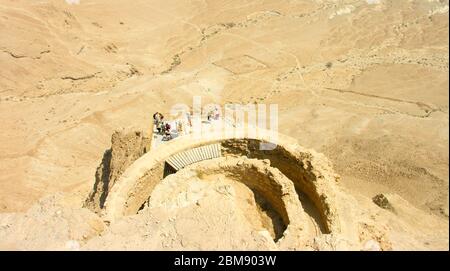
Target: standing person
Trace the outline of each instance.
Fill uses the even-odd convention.
[[[211,110],[209,112],[208,110],[207,119],[209,121],[211,121],[212,117],[213,119],[214,112],[215,111]]]
[[[186,112],[186,116],[189,126],[192,127],[191,114],[191,112]]]
[[[190,132],[192,127],[192,123],[191,116],[190,112],[186,111],[188,112],[185,112],[185,118],[183,119],[184,133],[185,134],[191,133]]]
[[[160,134],[161,132],[161,128],[159,123],[156,124],[157,133]]]
[[[177,131],[178,135],[181,135],[184,131],[183,122],[184,121],[181,120],[177,121]]]
[[[165,132],[164,131],[165,137],[165,139],[168,140],[172,139],[171,132],[171,127],[169,123],[166,123],[164,128]]]
[[[214,119],[217,120],[219,119],[220,115],[219,111],[217,107],[215,107],[214,112]]]
[[[163,129],[161,124],[163,121],[164,117],[161,113],[157,112],[153,115],[155,126],[156,124],[157,131],[159,134],[163,133]]]
[[[159,116],[159,112],[157,112],[153,114],[154,126],[155,124],[158,133],[162,132],[160,130],[159,124],[160,120]]]
[[[153,115],[153,118],[156,124],[157,123],[158,123],[164,119],[164,117],[161,113],[157,112]]]
[[[164,132],[165,126],[164,121],[160,121],[158,124],[158,133],[160,134],[164,134]]]

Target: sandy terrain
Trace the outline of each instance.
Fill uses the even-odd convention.
[[[115,130],[142,130],[150,134],[153,113],[157,111],[165,113],[176,103],[192,104],[192,95],[200,95],[203,102],[279,104],[279,132],[294,138],[304,147],[323,153],[332,163],[335,172],[340,175],[340,185],[363,210],[360,235],[364,247],[364,233],[390,227],[389,242],[377,235],[382,249],[448,249],[449,164],[448,71],[448,0],[332,1],[224,0],[166,1],[80,0],[78,5],[61,0],[40,1],[0,0],[0,128],[0,249],[94,249],[223,249],[277,249],[270,236],[256,234],[261,225],[230,226],[229,230],[238,236],[245,236],[243,243],[228,239],[221,243],[200,243],[202,236],[198,231],[186,245],[168,243],[171,225],[182,225],[180,231],[189,232],[189,223],[176,222],[160,208],[142,210],[149,216],[132,216],[109,227],[97,215],[82,207],[94,186],[96,172],[104,153],[111,145],[111,136]],[[201,206],[202,216],[194,219],[214,219],[215,199],[221,199],[225,211],[237,221],[245,221],[243,213],[231,212],[236,206],[255,217],[259,209],[246,188],[235,184],[236,198],[224,198],[215,192],[215,186],[229,184],[230,180],[217,177],[217,184],[202,187],[210,206]],[[397,213],[378,208],[370,199],[380,193],[386,194]],[[143,243],[145,232],[129,230],[147,223],[150,230],[168,235],[151,234]],[[188,219],[193,207],[173,211],[182,219]],[[186,184],[186,192],[203,181],[195,179]],[[169,188],[162,186],[159,191],[166,191],[167,201],[174,200]],[[220,236],[217,232],[209,232],[206,226],[203,230],[212,236]],[[105,236],[95,236],[105,228]],[[57,231],[53,239],[48,236]]]

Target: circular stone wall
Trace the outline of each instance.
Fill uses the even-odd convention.
[[[184,183],[197,179],[209,182],[214,182],[219,181],[223,177],[233,183],[241,183],[251,191],[256,202],[260,213],[265,213],[258,216],[251,216],[250,220],[257,220],[258,218],[270,218],[271,223],[266,223],[265,229],[269,231],[278,246],[286,243],[290,244],[297,243],[296,247],[303,246],[305,241],[310,240],[317,235],[316,227],[310,223],[311,219],[302,206],[294,186],[292,182],[283,174],[277,169],[270,166],[270,161],[266,160],[252,159],[245,157],[231,157],[227,156],[203,161],[191,165],[181,170],[176,174],[170,175],[164,179],[164,183],[173,183],[179,181]],[[150,207],[152,202],[160,202],[166,197],[160,193],[156,195],[151,195],[148,204]],[[234,198],[239,201],[238,197]],[[249,216],[252,212],[247,213]],[[164,193],[168,193],[166,189]]]
[[[199,137],[195,135],[184,136],[169,142],[144,155],[133,163],[123,174],[110,191],[106,200],[104,213],[107,220],[113,221],[123,216],[135,214],[146,201],[154,188],[164,177],[164,170],[167,159],[176,154],[193,148],[216,143],[220,144],[223,157],[232,156],[236,157],[241,156],[263,160],[269,160],[272,167],[277,169],[292,182],[297,194],[305,194],[320,214],[321,223],[326,233],[341,233],[340,217],[335,202],[337,176],[333,171],[329,162],[323,155],[301,147],[291,138],[279,134],[275,143],[272,134],[259,131],[258,136],[249,137],[245,135],[238,136],[234,135],[209,134],[208,138]],[[274,143],[276,148],[270,150],[261,150],[260,143]]]

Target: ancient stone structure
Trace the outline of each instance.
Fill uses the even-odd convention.
[[[283,220],[285,226],[285,230],[279,244],[286,248],[297,249],[304,247],[303,241],[322,235],[330,236],[345,235],[346,241],[351,243],[352,222],[341,223],[343,213],[349,211],[340,209],[338,202],[345,201],[345,195],[340,191],[337,183],[339,176],[334,173],[331,165],[327,158],[317,152],[303,148],[293,139],[283,135],[278,135],[275,142],[272,134],[265,130],[259,130],[249,138],[248,133],[232,134],[217,133],[202,137],[194,134],[183,136],[159,146],[156,150],[146,153],[130,165],[108,190],[102,215],[111,222],[125,216],[136,214],[147,201],[155,186],[167,176],[183,170],[183,166],[192,169],[198,167],[202,174],[220,171],[236,180],[241,181],[249,187],[263,196],[273,207]],[[301,204],[306,201],[310,203],[318,217],[318,230],[308,228],[307,217],[314,214],[306,214]],[[273,143],[274,148],[270,150],[261,149],[262,144]],[[206,155],[206,152],[219,148],[214,154]],[[202,167],[202,161],[214,162]],[[178,166],[174,169],[174,162],[178,158]],[[236,163],[232,160],[240,158],[242,162]]]

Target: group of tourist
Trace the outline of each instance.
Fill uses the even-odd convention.
[[[208,121],[210,121],[214,119],[214,120],[218,120],[220,117],[220,113],[217,107],[215,107],[214,110],[209,111],[207,117]]]
[[[153,114],[154,125],[155,125],[158,134],[163,136],[162,140],[167,141],[173,139],[172,133],[172,129],[176,129],[175,133],[179,135],[186,134],[184,133],[189,133],[192,127],[192,111],[190,112],[186,112],[184,118],[183,117],[173,122],[175,127],[171,127],[168,120],[167,122],[161,113],[157,112]],[[217,107],[212,110],[208,111],[207,116],[208,121],[216,120],[220,120],[220,113]]]
[[[164,121],[164,117],[161,113],[157,112],[153,115],[153,117],[154,123],[156,127],[157,131],[158,134],[163,135],[163,140],[168,140],[172,139],[171,130],[171,126],[168,122]]]

